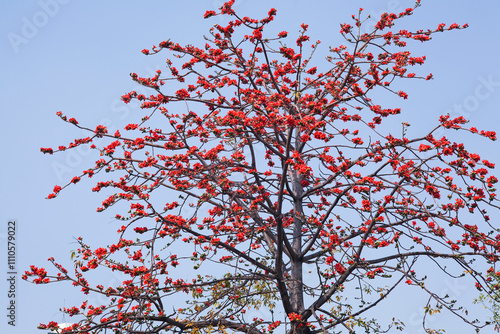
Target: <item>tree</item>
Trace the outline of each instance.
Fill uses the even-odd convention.
[[[408,94],[393,87],[401,79],[431,79],[432,75],[422,76],[409,72],[410,67],[424,64],[426,58],[411,56],[406,42],[431,40],[432,34],[467,27],[453,24],[428,30],[411,31],[394,29],[396,22],[412,14],[419,3],[401,13],[384,13],[370,33],[362,33],[363,15],[362,8],[350,24],[341,24],[340,31],[348,45],[331,48],[325,62],[312,66],[319,41],[311,45],[305,23],[293,45],[287,45],[285,30],[274,37],[265,36],[264,29],[276,16],[275,8],[262,20],[239,16],[232,8],[234,0],[224,4],[219,12],[207,11],[204,18],[219,15],[229,18],[226,26],[215,24],[204,47],[182,46],[169,40],[142,52],[148,56],[166,51],[174,56],[167,60],[167,71],[148,78],[131,73],[132,80],[152,90],[150,97],[133,91],[121,97],[126,104],[136,98],[146,113],[138,124],[127,124],[125,133],[108,133],[106,127],[88,128],[59,112],[60,119],[92,134],[57,149],[41,148],[42,152],[51,154],[85,144],[101,153],[100,160],[62,187],[56,185],[49,199],[86,176],[99,179],[93,191],[110,193],[98,211],[127,205],[128,213],[115,216],[121,224],[115,244],[94,248],[78,238],[79,247],[72,256],[75,265],[71,272],[50,258],[58,273],[34,266],[23,277],[37,283],[69,281],[86,293],[106,295],[108,303],[103,305],[84,304],[63,310],[80,321],[66,329],[76,333],[240,332],[245,333],[354,333],[357,327],[373,333],[404,326],[390,314],[387,324],[366,316],[398,291],[411,288],[428,294],[426,316],[446,309],[477,329],[490,323],[473,321],[458,302],[431,289],[426,276],[435,270],[473,284],[486,296],[493,298],[498,294],[496,263],[499,257],[500,233],[491,223],[486,208],[498,209],[494,185],[498,180],[488,171],[495,166],[452,139],[456,132],[496,139],[495,133],[465,126],[467,119],[442,114],[436,126],[419,137],[408,138],[408,123],[402,123],[402,130],[384,127],[383,121],[401,112],[400,108],[385,108],[371,100],[389,92],[406,99]],[[123,283],[118,286],[94,285],[92,271],[111,270],[123,275]],[[248,318],[251,309],[260,309],[264,317]],[[55,329],[58,323],[52,322],[40,327]]]

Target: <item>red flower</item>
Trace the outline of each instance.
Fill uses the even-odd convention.
[[[210,11],[206,11],[203,17],[205,18],[205,19],[216,15],[216,12],[215,11],[209,10]]]
[[[340,33],[349,33],[351,31],[352,27],[351,25],[347,24],[342,24],[341,27]]]
[[[107,129],[106,127],[102,125],[98,125],[95,130],[95,133],[98,134],[105,134],[107,133]]]
[[[288,315],[289,319],[292,321],[300,321],[301,319],[301,315],[294,312],[293,312],[289,314]]]
[[[40,151],[45,154],[46,153],[53,154],[53,149],[51,148],[40,148]]]
[[[336,263],[335,265],[335,269],[341,276],[344,272],[345,274],[345,269],[343,265],[339,263]]]
[[[426,151],[432,148],[431,147],[431,146],[424,144],[420,144],[419,148],[419,152]]]
[[[253,37],[258,40],[261,40],[262,38],[262,31],[259,29],[255,29],[253,32]]]
[[[176,96],[180,99],[184,99],[190,97],[190,96],[187,90],[185,89],[181,89],[176,92]]]
[[[362,145],[364,143],[362,139],[358,137],[354,138],[353,137],[352,142],[357,145]]]
[[[126,125],[124,129],[127,130],[134,130],[138,128],[138,124],[129,124],[127,125]],[[116,134],[115,135],[116,137]]]

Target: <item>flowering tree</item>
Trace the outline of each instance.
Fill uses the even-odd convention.
[[[386,91],[406,99],[408,94],[393,87],[401,78],[431,79],[408,71],[411,67],[424,64],[425,58],[412,56],[405,46],[412,41],[429,41],[434,33],[466,27],[455,24],[419,31],[395,30],[395,24],[415,10],[383,14],[372,32],[362,33],[362,8],[351,24],[342,24],[340,32],[348,45],[331,48],[326,60],[313,66],[319,41],[311,44],[306,24],[301,25],[300,35],[287,45],[287,31],[268,37],[263,30],[277,15],[274,8],[262,20],[240,17],[232,8],[234,0],[225,3],[219,12],[206,11],[205,18],[220,14],[228,18],[227,26],[214,25],[204,47],[182,46],[169,40],[142,52],[147,55],[167,52],[174,56],[167,60],[167,74],[160,70],[150,79],[131,74],[133,80],[151,89],[151,96],[131,92],[121,97],[125,103],[138,99],[145,114],[138,124],[128,124],[123,132],[109,133],[102,124],[93,130],[58,112],[61,119],[92,134],[59,149],[41,148],[45,154],[87,145],[100,152],[100,160],[62,187],[56,186],[48,198],[55,198],[62,189],[86,176],[98,179],[94,192],[110,192],[98,211],[127,205],[128,213],[115,215],[121,226],[115,243],[104,247],[91,247],[80,238],[73,260],[75,265],[70,271],[52,259],[56,274],[34,266],[23,277],[37,283],[69,280],[86,294],[102,294],[108,302],[102,305],[83,304],[63,310],[77,320],[66,330],[78,333],[209,333],[213,331],[252,333],[354,333],[357,327],[373,333],[404,327],[392,314],[385,320],[375,320],[371,312],[400,290],[411,289],[428,294],[429,300],[424,306],[426,315],[446,309],[477,329],[489,323],[472,321],[459,303],[432,290],[426,279],[430,271],[465,279],[487,296],[496,297],[500,274],[495,267],[499,256],[500,232],[491,223],[486,208],[498,208],[494,186],[498,179],[488,173],[494,165],[451,139],[455,130],[496,140],[495,133],[465,126],[466,119],[442,115],[434,128],[416,138],[407,138],[407,122],[399,129],[385,127],[382,121],[402,110],[384,107],[371,100]],[[99,270],[113,270],[124,277],[119,287],[92,283]],[[58,324],[52,321],[41,328],[55,328]]]

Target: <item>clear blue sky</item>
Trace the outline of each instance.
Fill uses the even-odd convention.
[[[81,235],[94,245],[106,244],[115,238],[114,231],[119,227],[112,221],[113,212],[94,213],[103,198],[89,191],[93,183],[83,182],[65,192],[55,200],[44,199],[56,184],[61,185],[91,165],[94,158],[82,150],[48,156],[40,153],[39,148],[66,145],[81,134],[74,128],[60,121],[55,114],[59,110],[91,127],[105,121],[109,128],[120,128],[140,117],[134,108],[120,104],[120,95],[138,87],[129,78],[130,71],[146,76],[164,65],[164,55],[145,57],[140,51],[169,38],[182,44],[203,44],[202,35],[220,19],[202,20],[205,10],[218,8],[223,1],[101,1],[41,0],[3,1],[0,16],[0,47],[2,60],[0,136],[3,144],[0,171],[2,190],[0,194],[0,266],[1,270],[0,315],[0,332],[16,334],[36,333],[36,324],[53,319],[62,322],[63,318],[57,308],[80,303],[84,295],[67,284],[34,286],[19,280],[17,325],[14,329],[6,324],[6,222],[10,217],[19,220],[17,269],[21,273],[32,264],[46,266],[48,257],[53,256],[63,264],[70,265],[69,252],[76,247],[73,239]],[[429,128],[442,113],[467,116],[474,126],[500,132],[500,64],[500,26],[498,22],[500,2],[496,0],[468,1],[444,0],[439,1],[423,0],[423,5],[408,21],[409,28],[435,28],[440,23],[470,23],[469,29],[437,35],[431,43],[413,45],[415,53],[429,56],[424,72],[433,72],[435,79],[431,82],[420,82],[409,87],[409,100],[403,104],[404,119],[409,120],[415,133]],[[289,0],[285,1],[237,0],[235,8],[246,16],[263,17],[272,6],[279,10],[273,26],[276,31],[287,30],[292,36],[303,22],[310,24],[310,39],[323,41],[317,60],[325,55],[327,47],[344,43],[339,34],[339,22],[348,22],[359,7],[365,8],[365,13],[378,16],[385,11],[400,11],[412,6],[412,2],[403,0],[363,1]],[[499,142],[478,141],[470,136],[478,152],[488,155],[499,164]],[[409,304],[399,316],[408,324],[408,332],[417,333],[419,329],[416,319],[419,311]],[[444,281],[441,287],[464,297],[468,291]],[[115,279],[111,274],[102,278],[103,282],[112,284]],[[457,320],[445,325],[456,330]],[[395,311],[389,308],[384,313]]]

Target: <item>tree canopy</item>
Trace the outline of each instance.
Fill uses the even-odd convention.
[[[23,277],[38,284],[67,280],[87,294],[101,294],[108,302],[97,306],[86,302],[63,310],[76,320],[65,330],[75,333],[225,333],[355,333],[360,329],[373,333],[404,329],[396,314],[376,319],[371,312],[387,303],[396,292],[410,288],[428,295],[425,315],[447,310],[477,329],[490,324],[490,320],[475,321],[458,301],[434,291],[428,282],[436,271],[472,285],[483,293],[482,298],[495,298],[500,274],[496,269],[500,248],[500,230],[491,222],[487,209],[499,209],[494,187],[498,179],[489,173],[494,164],[472,152],[462,143],[453,141],[457,131],[496,140],[496,133],[467,126],[466,118],[436,115],[436,125],[416,137],[408,137],[408,122],[398,127],[384,125],[402,109],[381,105],[385,92],[407,100],[408,94],[396,87],[400,80],[432,80],[432,74],[419,75],[412,69],[425,63],[426,56],[413,56],[409,50],[412,43],[429,41],[434,34],[467,27],[455,23],[411,32],[399,27],[421,3],[400,13],[384,13],[371,32],[363,32],[364,10],[352,16],[352,22],[339,25],[346,44],[330,48],[324,60],[314,56],[321,42],[311,42],[305,23],[296,37],[282,31],[276,36],[268,36],[265,29],[275,18],[275,8],[262,19],[245,18],[234,11],[234,0],[226,2],[218,11],[207,11],[204,17],[223,16],[226,25],[214,24],[204,46],[181,45],[169,40],[142,51],[145,55],[168,54],[167,67],[150,78],[131,73],[132,80],[152,91],[149,96],[133,91],[122,96],[124,103],[140,100],[143,117],[112,134],[103,125],[90,128],[58,111],[59,118],[89,132],[89,137],[78,139],[66,146],[40,149],[49,154],[85,145],[100,152],[100,159],[62,186],[56,186],[48,198],[55,198],[65,188],[87,177],[98,179],[92,191],[108,193],[98,211],[127,208],[115,217],[119,223],[118,236],[111,244],[93,248],[79,237],[79,247],[72,256],[75,268],[67,269],[50,257],[55,273],[33,265]],[[124,278],[119,286],[105,286],[98,282],[98,270],[113,270]],[[57,329],[55,321],[40,327]],[[256,308],[261,316],[251,317]]]

